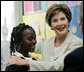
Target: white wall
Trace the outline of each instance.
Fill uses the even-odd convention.
[[[15,25],[16,24],[15,19],[15,1],[1,1],[1,28],[2,30],[2,26],[3,26],[5,22],[4,21],[5,16],[6,18],[6,25],[8,29],[8,35],[6,40],[9,41],[10,41],[10,37],[11,35],[12,29]],[[1,29],[1,38],[3,41],[2,31]]]

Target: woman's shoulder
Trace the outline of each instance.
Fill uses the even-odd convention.
[[[73,34],[72,35],[72,40],[75,41],[79,41],[83,42],[83,40],[77,36]]]
[[[72,47],[76,46],[77,48],[83,46],[83,40],[77,36],[72,33],[71,33],[68,40],[69,45],[74,46]]]
[[[77,42],[75,41],[81,42],[79,41],[83,42],[83,40],[71,32],[70,31],[69,36],[70,41],[74,41]]]

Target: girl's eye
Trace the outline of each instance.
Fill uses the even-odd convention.
[[[33,38],[31,37],[26,39],[30,40],[28,41],[32,41]]]
[[[32,39],[27,39],[30,41],[32,41]]]
[[[33,37],[27,38],[29,41],[35,40],[37,38]]]

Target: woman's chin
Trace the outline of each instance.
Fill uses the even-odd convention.
[[[62,30],[58,30],[57,33],[58,31],[58,35],[64,35],[68,32],[64,29]]]

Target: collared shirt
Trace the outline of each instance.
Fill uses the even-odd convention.
[[[20,57],[24,59],[32,60],[36,60],[36,58],[31,56],[31,55],[28,54],[28,57],[23,56],[20,52],[14,51],[16,52],[11,54],[19,57]]]
[[[32,58],[29,58],[24,56],[20,53],[16,51],[14,51],[16,52],[11,54],[13,55],[24,58],[25,59],[32,60]]]

